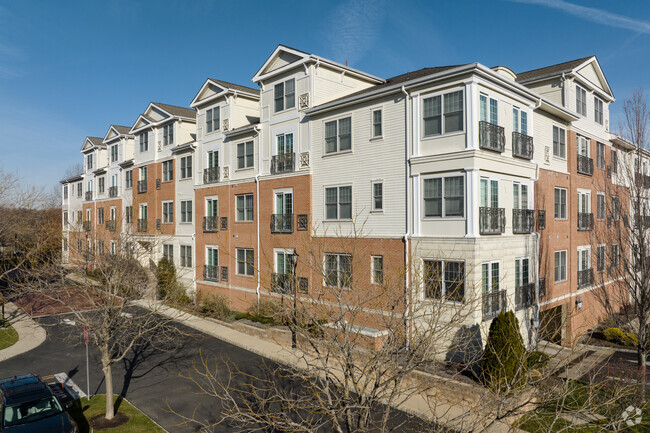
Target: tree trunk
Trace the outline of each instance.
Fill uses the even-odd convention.
[[[113,394],[112,371],[112,366],[109,360],[103,357],[102,361],[105,380],[104,378],[106,393],[106,408],[105,417],[108,421],[114,417],[114,401]]]
[[[638,357],[639,370],[641,375],[641,401],[645,403],[646,391],[646,354],[644,349],[639,349],[637,353]]]

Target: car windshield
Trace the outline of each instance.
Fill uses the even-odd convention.
[[[62,409],[60,404],[54,396],[50,396],[42,399],[22,403],[10,406],[5,406],[3,416],[3,426],[6,427],[32,422],[61,413]]]

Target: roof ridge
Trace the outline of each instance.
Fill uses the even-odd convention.
[[[585,57],[566,61],[555,64],[545,66],[525,71],[517,72],[517,75],[530,74],[539,71],[547,69],[553,69],[567,65],[574,64],[580,64],[588,59],[596,57],[595,55],[591,55]],[[565,69],[573,69],[568,67]]]

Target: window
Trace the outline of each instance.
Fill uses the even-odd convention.
[[[530,283],[529,262],[529,258],[520,258],[515,260],[515,287],[522,287],[527,285]],[[526,295],[522,296],[522,290],[515,290],[515,305],[518,307],[526,307],[530,305],[526,303],[533,300],[525,299]]]
[[[293,214],[293,192],[275,192],[275,214],[289,215]]]
[[[578,135],[577,138],[577,149],[578,155],[588,157],[590,156],[590,152],[589,139],[585,137]]]
[[[130,206],[126,206],[125,209],[125,217],[126,223],[131,223],[132,221],[132,212],[133,214],[132,208],[134,207]]]
[[[82,215],[83,215],[82,211],[77,211],[77,222],[80,223],[81,223],[83,218]]]
[[[132,170],[129,170],[125,172],[125,188],[129,189],[132,188],[133,182],[133,174]]]
[[[104,224],[104,208],[99,208],[97,211],[97,224],[99,225]]]
[[[68,241],[65,237],[63,240],[63,251],[66,252],[68,251]]]
[[[146,220],[147,220],[148,214],[148,207],[146,203],[141,203],[139,206],[139,219]]]
[[[91,209],[87,209],[86,212],[86,221],[91,222],[92,220],[92,213]]]
[[[596,218],[599,220],[604,220],[605,218],[605,195],[602,193],[598,193],[597,196],[597,214]]]
[[[596,160],[597,168],[604,169],[605,167],[605,146],[603,143],[597,142],[596,145],[597,151]]]
[[[98,179],[98,192],[100,193],[104,193],[105,191],[105,177],[103,176],[99,178]]]
[[[115,206],[111,206],[110,209],[110,220],[112,221],[116,221],[116,208]]]
[[[453,301],[462,301],[464,298],[465,281],[464,268],[464,262],[424,260],[424,290],[425,298],[430,299],[445,299]]]
[[[217,217],[218,215],[218,199],[214,198],[212,199],[207,199],[206,202],[206,216],[211,217]]]
[[[372,284],[383,284],[383,256],[379,256],[373,255],[371,258],[371,280]]]
[[[382,109],[372,110],[372,138],[378,138],[382,136]]]
[[[171,244],[163,244],[163,257],[169,261],[171,263],[173,263],[174,254],[173,253],[173,245]]]
[[[277,155],[288,155],[293,154],[293,133],[289,133],[276,136],[276,145]],[[252,166],[252,155],[253,153],[251,149],[250,154],[250,166]],[[247,154],[249,153],[247,150]]]
[[[513,209],[528,209],[528,185],[518,183],[514,182],[513,185]]]
[[[597,256],[597,272],[603,272],[605,269],[605,245],[598,245],[596,250]]]
[[[117,187],[118,183],[118,176],[117,174],[113,174],[111,177],[111,186],[113,187]]]
[[[345,288],[351,288],[352,280],[352,256],[348,254],[333,254],[327,253],[325,256],[325,285],[332,287]]]
[[[587,270],[591,268],[590,261],[590,251],[589,247],[578,247],[577,251],[578,267],[578,271],[582,271]],[[580,276],[578,278],[580,281]]]
[[[192,247],[190,246],[181,245],[180,248],[180,266],[183,267],[192,267]]]
[[[236,271],[238,275],[253,276],[254,274],[254,249],[238,248],[236,249],[237,261],[237,271]]]
[[[63,190],[63,197],[64,199],[68,199],[68,186],[66,185],[64,185]]]
[[[587,116],[586,99],[586,93],[585,89],[581,88],[580,86],[576,86],[576,109],[577,113],[583,116]]]
[[[554,215],[556,219],[567,219],[567,190],[564,188],[555,188],[555,210]]]
[[[110,242],[110,253],[113,255],[115,255],[117,251],[117,248],[116,241],[112,240]]]
[[[219,152],[217,151],[208,151],[207,154],[207,168],[215,168],[219,166]]]
[[[173,144],[174,140],[173,129],[173,123],[169,123],[171,124],[164,125],[163,128],[163,146],[165,146]]]
[[[88,156],[87,154],[87,171],[92,170],[93,168],[93,154],[89,154]]]
[[[480,178],[480,206],[482,207],[499,208],[499,182],[496,180],[492,180],[484,178]]]
[[[612,217],[615,221],[619,219],[619,210],[618,197],[613,195],[611,199],[612,203]]]
[[[488,262],[482,263],[482,288],[483,294],[487,294],[494,293],[499,291],[500,283],[500,263],[496,261],[494,262]]]
[[[216,247],[206,247],[206,265],[211,266],[217,267],[218,265],[218,248]]]
[[[148,132],[144,132],[139,134],[139,146],[140,152],[144,152],[148,151]]]
[[[180,158],[181,173],[180,176],[181,179],[187,179],[191,177],[192,175],[192,155]]]
[[[383,182],[372,182],[372,211],[379,211],[383,210]]]
[[[242,195],[236,195],[236,207],[237,211],[236,220],[239,221],[253,221],[254,214],[253,209],[254,202],[253,198],[253,194],[246,194]]]
[[[147,168],[146,166],[144,167],[140,167],[139,170],[139,180],[142,181],[146,181],[147,179]]]
[[[351,150],[351,117],[345,118],[325,123],[325,154]]]
[[[463,130],[463,91],[454,92],[423,99],[423,125],[425,137],[455,132]]]
[[[65,211],[63,213],[63,221],[64,225],[68,225],[69,221],[68,213],[69,212]]]
[[[612,163],[611,161],[612,167],[612,171],[613,173],[617,173],[617,151],[614,149],[613,148],[611,155]]]
[[[163,223],[173,223],[173,201],[167,201],[162,203]]]
[[[566,133],[565,129],[553,125],[553,155],[562,158],[566,158]]]
[[[441,217],[464,216],[464,176],[455,176],[452,177],[424,179],[424,217]]]
[[[237,165],[238,169],[250,168],[254,166],[254,141],[249,141],[244,143],[237,143]]]
[[[527,135],[527,112],[523,111],[518,108],[513,108],[513,131],[518,132],[524,135]]]
[[[77,242],[77,251],[78,253],[82,253],[83,245],[83,243],[81,239],[78,239]]]
[[[284,82],[276,84],[274,87],[274,96],[275,108],[274,112],[279,112],[291,108],[295,107],[295,79],[291,79]]]
[[[486,122],[496,125],[498,125],[498,101],[485,95],[481,94],[480,97],[480,120]],[[488,98],[489,100],[489,107],[488,104]]]
[[[82,188],[83,190],[82,182],[78,182],[80,183],[77,183],[77,196],[80,197],[82,196]]]
[[[325,196],[326,220],[343,220],[352,218],[352,186],[342,186],[340,187],[325,188]]]
[[[567,253],[566,249],[561,251],[556,251],[554,254],[554,281],[556,282],[565,281],[567,278]]]
[[[162,163],[163,179],[164,182],[172,181],[173,179],[173,166],[174,160],[169,160],[171,161],[166,161]]]
[[[111,156],[111,162],[116,162],[118,159],[119,147],[117,146],[120,146],[116,144],[116,145],[111,146],[111,152],[110,150]]]
[[[591,194],[588,192],[578,191],[578,213],[582,213],[586,214],[591,213]]]
[[[183,223],[191,223],[192,221],[192,201],[190,200],[180,201],[181,207],[181,218],[180,222]]]
[[[275,272],[278,274],[293,274],[293,262],[292,257],[294,253],[293,250],[281,250],[275,252]]]
[[[104,242],[103,240],[99,240],[98,243],[98,254],[101,255],[99,256],[104,255]]]
[[[597,97],[594,97],[594,114],[595,122],[601,125],[603,125],[603,101]]]
[[[619,263],[619,248],[618,244],[612,244],[611,247],[611,267],[613,268],[617,268]]]
[[[220,130],[220,107],[214,107],[216,108],[206,110],[206,128],[208,133]]]

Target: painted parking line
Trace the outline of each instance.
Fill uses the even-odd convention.
[[[59,373],[53,375],[56,380],[63,385],[66,390],[69,394],[74,400],[84,397],[86,397],[86,395],[71,378],[70,379],[66,373]]]

